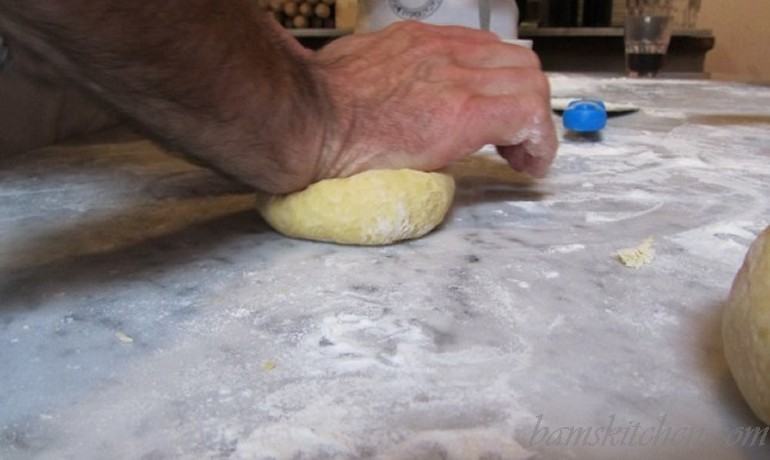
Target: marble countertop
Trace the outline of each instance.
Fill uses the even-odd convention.
[[[589,139],[563,132],[559,156],[549,177],[535,183],[507,171],[492,153],[482,153],[456,168],[458,187],[454,207],[444,225],[423,239],[388,247],[348,247],[288,239],[271,231],[255,214],[250,192],[161,152],[148,141],[124,132],[112,132],[0,162],[0,458],[103,459],[229,458],[234,459],[598,459],[645,458],[758,459],[770,456],[770,437],[740,398],[722,357],[719,314],[750,241],[770,222],[770,87],[694,80],[639,80],[551,74],[554,97],[592,96],[641,106],[641,112],[611,119],[599,138]],[[652,236],[655,259],[636,270],[620,263],[615,252],[638,244]]]

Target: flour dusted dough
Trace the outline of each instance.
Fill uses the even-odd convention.
[[[743,265],[735,278],[723,319],[723,336],[726,359],[733,376],[743,396],[757,416],[766,423],[770,425],[770,226],[752,244],[747,254]]]
[[[451,204],[454,192],[454,180],[450,175],[403,169],[399,170],[371,170],[347,178],[327,179],[311,185],[304,190],[283,196],[267,195],[258,195],[257,209],[266,221],[276,230],[288,236],[306,239],[356,245],[383,245],[422,236],[441,223]]]

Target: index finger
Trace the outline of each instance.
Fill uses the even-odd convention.
[[[556,155],[558,143],[548,101],[533,93],[508,96],[483,96],[475,98],[467,114],[467,132],[475,133],[473,140],[477,145],[492,144],[496,145],[499,153],[513,169],[539,177],[545,176]]]

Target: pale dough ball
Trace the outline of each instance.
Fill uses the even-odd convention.
[[[347,178],[327,179],[311,185],[304,190],[283,196],[258,194],[257,210],[274,229],[287,236],[306,239],[356,245],[383,245],[423,236],[440,224],[448,211],[454,196],[454,180],[450,175],[403,169],[399,170],[371,170]]]
[[[757,416],[765,423],[770,424],[770,226],[751,245],[744,262],[734,281],[723,318],[723,336],[726,359],[733,376],[744,398]]]

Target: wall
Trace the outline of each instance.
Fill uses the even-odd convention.
[[[706,71],[716,75],[723,75],[745,79],[770,81],[770,0],[702,0],[702,5],[697,25],[702,28],[709,28],[713,30],[716,40],[715,48],[706,55]]]

